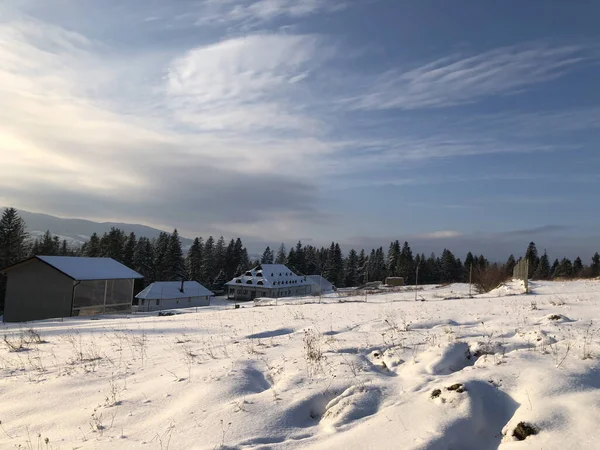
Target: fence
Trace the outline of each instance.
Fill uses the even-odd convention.
[[[528,281],[529,277],[529,261],[526,259],[521,259],[516,265],[513,271],[513,279],[523,280],[526,293],[529,293]]]

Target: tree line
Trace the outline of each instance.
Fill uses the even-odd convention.
[[[468,282],[470,276],[490,268],[503,271],[509,278],[518,260],[511,254],[505,264],[491,263],[483,256],[468,252],[463,262],[448,249],[444,249],[440,256],[414,253],[408,242],[393,241],[385,252],[383,246],[370,251],[350,249],[345,256],[339,244],[334,242],[328,247],[319,248],[299,242],[288,251],[282,243],[276,251],[267,247],[259,259],[252,261],[240,238],[230,240],[196,237],[185,255],[177,229],[171,233],[161,232],[156,238],[138,237],[133,233],[127,234],[119,228],[114,228],[100,236],[94,233],[86,243],[75,248],[48,231],[33,241],[27,231],[26,224],[14,208],[6,208],[0,220],[0,267],[6,267],[32,255],[107,257],[113,258],[143,275],[144,279],[138,282],[138,290],[155,281],[194,280],[215,291],[222,290],[226,282],[259,264],[284,264],[297,274],[321,274],[338,288],[359,286],[371,281],[385,281],[385,277],[403,277],[407,284],[414,284],[418,273],[418,284]],[[542,280],[594,277],[600,276],[600,255],[596,252],[587,266],[578,256],[573,262],[567,258],[557,259],[551,264],[546,251],[540,257],[534,242],[530,242],[523,257],[529,261],[530,278]],[[6,278],[0,275],[0,310],[3,309]]]

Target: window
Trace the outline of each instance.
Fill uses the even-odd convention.
[[[279,273],[279,276],[282,276],[282,273]]]
[[[263,276],[262,271],[260,271],[256,273],[257,278],[258,277],[262,277]]]
[[[264,285],[263,281],[261,280],[260,279],[257,283],[257,285],[262,285],[260,286]]]
[[[253,284],[252,280],[249,280],[245,283],[251,285]]]
[[[271,277],[275,276],[273,275],[275,274],[271,273]]]
[[[159,306],[160,305],[160,301],[158,298],[156,301],[156,306]]]
[[[248,270],[245,274],[245,276],[252,276],[252,273],[249,271]]]
[[[237,283],[241,284],[243,282],[239,279],[237,279],[236,282]]]
[[[142,299],[141,301],[141,305],[144,305],[145,301],[145,299]]]

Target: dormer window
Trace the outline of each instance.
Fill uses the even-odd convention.
[[[262,277],[263,275],[261,271],[260,271],[256,273],[257,278],[258,277]]]
[[[251,271],[247,271],[245,274],[245,276],[253,276],[252,272]]]
[[[249,280],[245,283],[250,285],[253,284],[252,280]]]
[[[261,280],[260,279],[257,283],[257,285],[262,285],[260,286],[264,285],[263,281]]]

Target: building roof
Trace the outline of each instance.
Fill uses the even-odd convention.
[[[320,287],[322,291],[329,291],[333,290],[333,284],[326,279],[324,278],[320,275],[308,275],[307,278],[313,284]]]
[[[284,265],[278,264],[262,264],[250,270],[243,275],[234,279],[227,283],[228,286],[245,286],[249,285],[266,288],[282,288],[296,286],[310,285],[311,283],[307,280],[305,276],[299,276],[292,272],[289,268]]]
[[[26,260],[4,269],[6,271],[35,259],[42,261],[76,281],[102,280],[119,279],[134,279],[143,278],[143,276],[111,258],[77,257],[55,256],[35,256]]]
[[[196,281],[184,281],[183,292],[180,291],[181,285],[181,281],[175,281],[173,282],[155,282],[148,286],[138,294],[135,297],[139,299],[173,299],[193,297],[214,296],[215,294]]]

